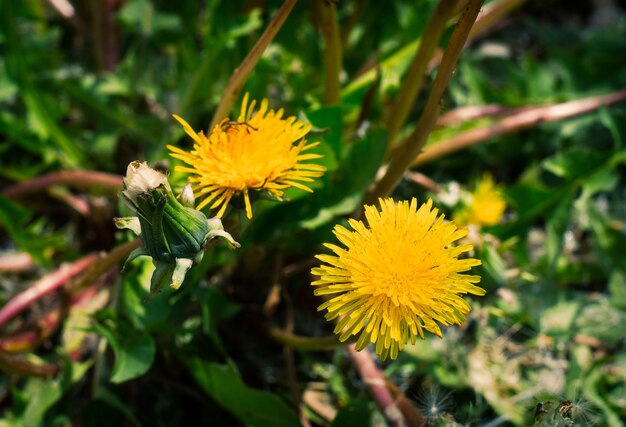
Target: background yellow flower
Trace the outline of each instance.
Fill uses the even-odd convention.
[[[194,185],[193,189],[196,197],[205,197],[196,208],[200,209],[212,202],[210,209],[219,209],[216,216],[221,217],[232,197],[243,193],[247,217],[252,218],[252,211],[249,194],[251,190],[266,191],[273,196],[281,197],[286,189],[293,186],[309,192],[313,191],[304,183],[311,183],[325,172],[326,167],[301,162],[318,158],[322,155],[303,153],[320,144],[316,142],[307,145],[304,136],[311,130],[311,125],[292,117],[283,118],[283,109],[276,111],[269,109],[267,99],[263,100],[259,110],[255,113],[256,101],[252,101],[248,107],[248,95],[246,93],[237,122],[225,119],[214,128],[208,137],[201,131],[197,134],[186,121],[177,115],[173,117],[183,125],[186,132],[195,142],[193,150],[188,152],[176,147],[168,145],[172,157],[180,159],[190,166],[177,166],[175,170],[191,174],[189,181]]]
[[[459,274],[479,264],[479,260],[457,258],[463,253],[471,250],[472,244],[452,246],[453,242],[465,236],[468,230],[457,228],[453,222],[444,222],[444,216],[433,209],[431,199],[417,210],[417,199],[396,203],[390,198],[380,199],[381,211],[372,206],[365,206],[365,216],[369,227],[360,221],[350,220],[351,231],[339,225],[335,226],[334,233],[345,249],[333,244],[324,244],[336,255],[317,255],[324,264],[311,270],[313,274],[321,277],[311,285],[317,286],[315,295],[335,295],[317,309],[327,309],[326,320],[340,319],[335,330],[343,342],[352,335],[360,334],[356,346],[359,351],[370,343],[376,343],[376,353],[384,360],[389,355],[393,360],[409,340],[414,344],[418,335],[423,338],[425,329],[439,336],[442,332],[437,322],[446,325],[462,323],[471,306],[459,296],[468,293],[484,295],[485,291],[474,284],[480,281],[480,276]]]
[[[506,203],[502,195],[501,189],[495,183],[493,177],[489,174],[485,174],[482,178],[476,185],[474,190],[470,195],[468,205],[460,209],[453,218],[459,225],[467,225],[471,224],[479,226],[490,225],[495,225],[500,222],[506,208]]]

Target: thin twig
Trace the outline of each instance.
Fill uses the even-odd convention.
[[[67,0],[47,0],[51,7],[73,27],[76,31],[80,33],[84,33],[85,29],[85,25],[80,17],[76,12],[72,4]]]
[[[280,29],[296,3],[297,0],[286,0],[271,21],[266,29],[254,46],[239,66],[234,71],[225,88],[220,102],[214,114],[208,130],[210,132],[217,123],[228,115],[247,79],[268,46]]]
[[[75,292],[89,286],[101,276],[114,266],[120,263],[126,259],[132,251],[140,246],[141,242],[138,238],[120,245],[116,247],[100,258],[81,276],[74,280],[71,286],[71,291]]]
[[[423,153],[413,160],[412,166],[421,165],[476,144],[487,141],[498,136],[519,131],[542,123],[561,120],[596,110],[600,107],[626,101],[626,88],[610,94],[585,98],[554,105],[527,107],[520,108],[517,112],[510,112],[508,116],[499,122],[485,127],[469,130],[437,143],[424,149]]]
[[[75,211],[79,214],[84,217],[89,217],[91,213],[91,209],[89,203],[84,197],[75,195],[68,191],[64,188],[56,186],[53,186],[49,188],[48,192],[51,196],[60,201],[66,204]]]
[[[7,354],[0,352],[0,370],[4,371],[10,374],[15,374],[34,377],[38,377],[48,379],[54,377],[60,370],[60,366],[56,364],[35,363],[27,358],[27,356]]]
[[[366,386],[379,408],[389,422],[389,426],[396,427],[406,426],[406,422],[403,416],[387,386],[385,376],[377,367],[374,362],[371,354],[367,348],[357,352],[354,343],[348,347],[349,354]]]
[[[504,17],[517,7],[521,6],[526,0],[496,0],[485,6],[482,10],[467,38],[466,45],[470,43],[488,30],[494,27]],[[435,52],[429,64],[428,69],[431,70],[437,66],[441,62],[443,54],[441,50]]]
[[[422,35],[419,47],[409,67],[395,101],[388,116],[388,154],[394,144],[397,134],[404,124],[415,101],[422,86],[428,65],[439,43],[441,36],[447,25],[448,20],[452,17],[454,12],[461,0],[441,0],[430,19],[427,26]]]
[[[496,104],[487,104],[489,105],[475,106],[465,106],[456,108],[447,112],[439,117],[436,124],[437,127],[449,126],[464,122],[488,117],[509,115],[516,110],[510,107],[506,107]]]
[[[421,186],[435,193],[441,192],[441,187],[433,180],[429,177],[419,172],[408,171],[404,173],[404,178]]]
[[[51,335],[57,328],[60,324],[62,319],[61,310],[59,306],[45,313],[45,314],[38,319],[36,327],[29,330],[14,333],[0,337],[0,351],[8,353],[19,353],[27,351],[33,348],[39,343]]]
[[[25,252],[18,253],[5,253],[0,256],[0,272],[18,272],[30,269],[35,265],[35,263],[31,255]]]
[[[428,420],[411,402],[404,394],[397,385],[388,379],[386,379],[386,384],[392,395],[395,399],[396,404],[402,413],[406,420],[408,425],[412,427],[422,427],[428,425]]]
[[[27,308],[36,300],[53,292],[61,286],[67,283],[74,277],[96,262],[98,258],[96,254],[91,254],[69,264],[61,266],[58,270],[41,278],[26,290],[13,297],[0,311],[0,327],[4,326],[7,322]]]
[[[458,22],[446,49],[438,72],[422,115],[414,131],[406,142],[398,150],[392,159],[386,172],[382,179],[375,184],[368,192],[365,199],[365,204],[372,204],[377,198],[389,194],[399,181],[411,162],[421,150],[434,126],[439,115],[440,103],[458,59],[473,25],[480,10],[483,0],[470,0],[465,11]]]
[[[293,403],[294,407],[298,408],[300,421],[303,427],[310,427],[310,423],[306,416],[305,409],[302,403],[302,392],[297,380],[297,373],[295,357],[293,348],[287,345],[283,345],[283,352],[286,360],[289,388],[292,395]],[[292,334],[295,326],[293,305],[290,297],[282,283],[280,285],[285,303],[286,310],[285,319],[285,332]],[[276,268],[277,276],[281,268]]]
[[[38,177],[29,181],[14,185],[2,191],[2,195],[7,197],[14,198],[40,191],[53,185],[66,185],[78,188],[101,188],[116,191],[122,187],[122,176],[108,173],[83,170],[77,169],[52,173]]]
[[[279,328],[272,327],[268,329],[268,334],[271,338],[280,343],[299,350],[310,351],[325,351],[334,349],[338,347],[344,346],[348,343],[341,343],[336,335],[321,337],[304,337],[295,335]]]
[[[283,257],[280,251],[276,256],[274,266],[274,270],[272,279],[272,283],[265,302],[263,306],[263,313],[268,317],[272,316],[280,303],[281,299],[281,272],[283,264]]]
[[[338,104],[340,100],[340,75],[342,67],[342,49],[338,23],[336,6],[334,3],[323,0],[315,0],[315,5],[318,9],[320,18],[320,28],[324,41],[325,84],[324,97],[324,103],[328,105]]]
[[[507,15],[512,11],[522,5],[527,0],[500,0],[498,1],[494,1],[485,6],[481,12],[481,14],[472,28],[468,37],[468,41],[472,41],[481,35],[486,31],[492,28],[496,23],[500,22],[503,17]]]

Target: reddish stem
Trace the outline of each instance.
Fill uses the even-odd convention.
[[[97,261],[100,257],[95,254],[91,254],[80,259],[68,265],[63,266],[54,272],[43,277],[26,290],[13,297],[0,311],[0,327],[4,326],[7,322],[27,308],[34,301],[53,292],[61,286],[68,282],[71,278],[75,276]]]
[[[4,254],[0,256],[0,272],[18,272],[30,269],[35,265],[35,263],[31,255],[25,252],[20,253]]]
[[[15,333],[0,337],[0,350],[9,353],[23,352],[33,348],[56,331],[67,313],[59,308],[55,308],[44,315],[37,323],[36,327],[29,330]],[[69,303],[70,307],[81,306],[86,304],[95,297],[102,288],[105,283],[111,280],[112,274],[106,274],[101,277],[97,284],[70,296]]]
[[[375,364],[371,354],[367,348],[357,352],[354,344],[348,345],[348,352],[365,384],[381,411],[389,422],[389,426],[396,427],[405,426],[406,422],[392,395],[387,387],[385,377]]]
[[[509,110],[506,117],[500,121],[491,125],[469,130],[458,134],[452,137],[429,146],[413,161],[412,166],[418,166],[475,144],[480,143],[499,136],[532,127],[542,123],[562,120],[596,110],[600,107],[626,101],[626,88],[609,94],[585,98],[552,105],[522,107],[516,110]]]
[[[82,170],[68,170],[44,175],[23,183],[17,184],[2,191],[2,195],[13,198],[40,191],[50,186],[62,184],[79,188],[102,187],[108,189],[116,190],[120,188],[122,184],[122,176],[103,172],[98,172]]]
[[[11,353],[23,352],[31,349],[44,339],[50,336],[57,328],[61,322],[61,309],[58,307],[46,313],[39,321],[36,328],[23,332],[16,333],[0,337],[0,351]]]

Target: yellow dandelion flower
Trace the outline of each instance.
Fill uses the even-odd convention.
[[[460,210],[455,216],[455,220],[458,224],[465,225],[474,224],[472,225],[483,226],[495,225],[500,222],[506,208],[506,203],[504,199],[500,188],[495,183],[493,177],[489,174],[485,174],[476,186],[470,196],[468,205]]]
[[[465,236],[468,229],[459,229],[453,222],[444,222],[444,215],[437,216],[438,210],[432,208],[432,199],[417,209],[417,199],[396,203],[390,198],[378,200],[381,206],[380,212],[373,206],[365,206],[365,216],[369,227],[360,221],[349,220],[352,231],[337,224],[333,232],[345,248],[332,244],[324,244],[336,255],[317,255],[323,265],[310,271],[321,278],[311,284],[316,287],[315,295],[335,295],[320,306],[318,310],[327,309],[326,320],[339,319],[334,331],[342,342],[352,335],[360,334],[356,344],[357,351],[372,343],[376,343],[376,352],[383,361],[388,355],[394,360],[409,340],[415,344],[417,336],[424,337],[424,329],[441,337],[442,333],[439,325],[461,324],[472,307],[460,296],[469,293],[483,296],[486,292],[476,285],[480,280],[480,276],[460,274],[481,263],[477,259],[458,259],[462,253],[472,250],[471,243],[452,246],[453,242]]]
[[[317,154],[303,153],[319,145],[319,141],[308,144],[304,138],[312,126],[293,117],[283,118],[283,109],[276,111],[269,109],[267,98],[263,100],[258,111],[253,110],[257,102],[253,100],[248,106],[248,94],[245,94],[239,117],[236,122],[225,119],[214,128],[208,137],[201,131],[197,134],[186,121],[177,115],[173,117],[182,124],[185,131],[195,142],[192,151],[188,152],[176,147],[168,145],[172,157],[182,160],[187,166],[177,166],[175,170],[192,174],[189,179],[196,197],[206,197],[197,205],[198,210],[211,203],[210,209],[219,209],[216,216],[221,217],[232,197],[243,194],[247,217],[252,218],[252,210],[250,200],[250,191],[266,191],[276,197],[282,197],[286,188],[295,187],[312,192],[306,184],[323,175],[326,167],[302,162],[323,157]]]

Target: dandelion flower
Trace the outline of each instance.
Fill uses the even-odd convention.
[[[501,220],[506,208],[506,203],[502,195],[501,189],[495,184],[492,176],[486,173],[479,182],[469,198],[467,206],[461,209],[455,216],[455,221],[462,225],[467,225],[471,224],[479,226],[497,225]]]
[[[376,344],[376,352],[383,361],[388,355],[394,360],[409,340],[415,344],[417,336],[424,337],[424,329],[441,337],[442,333],[439,325],[461,324],[472,307],[460,296],[469,293],[483,296],[486,291],[475,285],[480,280],[480,276],[460,274],[481,263],[475,259],[459,259],[460,255],[472,249],[471,243],[452,246],[453,242],[465,236],[468,230],[457,228],[453,222],[444,222],[444,215],[437,216],[438,210],[432,209],[432,199],[417,209],[417,199],[395,203],[391,198],[379,200],[381,207],[379,212],[375,206],[365,206],[365,217],[369,226],[360,221],[349,220],[352,231],[337,224],[333,232],[345,248],[332,244],[324,244],[336,255],[317,255],[322,265],[311,272],[321,278],[313,283],[316,295],[334,295],[317,309],[327,309],[326,320],[339,319],[335,330],[342,342],[352,335],[360,334],[356,344],[357,351],[371,343]]]
[[[177,166],[175,170],[191,174],[189,181],[194,185],[193,189],[196,197],[206,197],[198,204],[197,209],[201,209],[211,203],[210,209],[219,209],[217,216],[221,218],[228,204],[234,196],[243,195],[247,217],[252,218],[250,191],[264,191],[276,198],[283,196],[285,188],[296,187],[312,193],[307,184],[324,174],[326,167],[302,162],[320,158],[321,155],[304,152],[318,146],[318,142],[308,144],[304,138],[312,126],[293,117],[283,118],[283,109],[276,111],[269,109],[267,99],[263,100],[258,111],[253,110],[257,102],[253,100],[248,106],[248,95],[246,94],[243,101],[240,114],[236,122],[225,119],[216,125],[208,137],[201,131],[197,134],[186,121],[177,115],[173,117],[182,124],[185,131],[195,142],[192,151],[188,152],[173,146],[168,146],[172,157],[182,160],[187,166]]]

